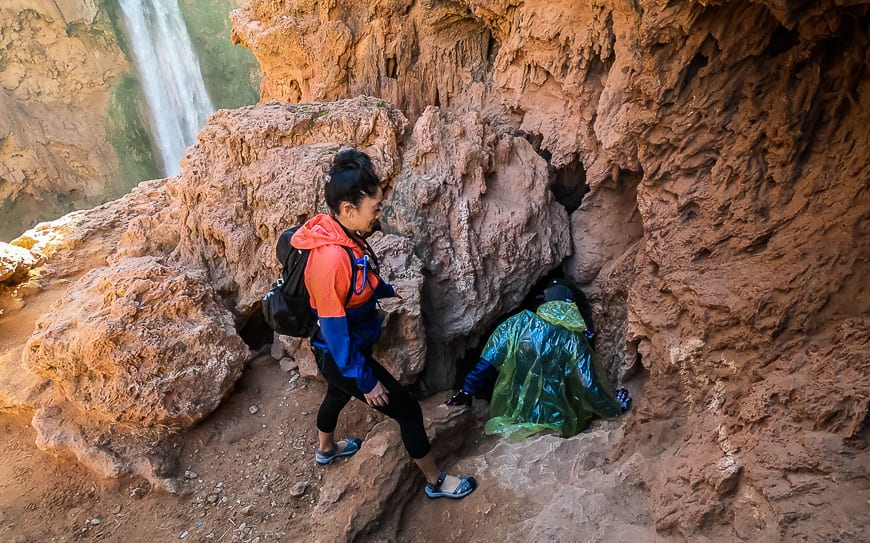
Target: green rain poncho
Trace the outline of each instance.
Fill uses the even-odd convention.
[[[545,430],[557,432],[566,437],[575,435],[584,429],[589,421],[596,417],[612,418],[621,415],[621,409],[598,357],[590,347],[583,333],[586,326],[574,302],[553,301],[542,304],[535,313],[525,311],[513,316],[500,325],[490,337],[481,356],[492,364],[499,372],[490,406],[492,418],[484,425],[486,434],[500,434],[520,439]]]

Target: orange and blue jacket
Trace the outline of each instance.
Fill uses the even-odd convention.
[[[291,243],[294,248],[310,250],[304,281],[310,296],[310,304],[318,319],[319,325],[318,330],[312,339],[312,345],[330,353],[344,376],[355,379],[360,390],[368,394],[378,382],[364,360],[381,333],[381,323],[376,309],[377,299],[395,296],[395,291],[392,286],[382,280],[371,267],[371,260],[365,253],[360,244],[351,239],[338,222],[331,215],[319,214],[306,221],[292,237]],[[350,290],[352,275],[355,279],[352,295],[345,306],[345,301]],[[346,248],[350,248],[354,256],[353,268]]]

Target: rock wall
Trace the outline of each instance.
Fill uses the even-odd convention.
[[[235,39],[252,49],[265,72],[260,97],[293,101],[329,100],[366,93],[394,101],[414,123],[431,104],[460,117],[473,111],[499,136],[523,136],[546,162],[554,180],[589,192],[571,218],[574,256],[564,264],[566,273],[590,292],[602,336],[599,345],[615,378],[648,371],[643,401],[630,421],[622,451],[643,453],[650,464],[644,473],[657,530],[692,537],[866,538],[866,529],[844,512],[855,508],[841,492],[868,491],[859,474],[867,463],[868,363],[866,340],[870,310],[864,278],[870,270],[868,234],[870,159],[868,49],[868,4],[760,2],[642,2],[498,1],[276,3],[256,0],[233,15]],[[500,291],[497,304],[509,305],[518,289]],[[458,269],[449,280],[458,287],[466,279]],[[430,265],[427,279],[432,285],[438,273]]]
[[[104,194],[115,198],[124,192],[119,185],[119,163],[106,133],[106,118],[110,97],[109,89],[118,77],[129,69],[105,14],[99,16],[93,2],[51,1],[32,2],[13,0],[0,6],[0,210],[5,215],[0,227],[0,239],[11,239],[39,220],[48,220],[78,208],[92,206],[103,201]]]
[[[870,270],[868,161],[870,80],[866,71],[870,17],[867,4],[596,2],[277,2],[256,0],[233,15],[235,38],[252,50],[265,70],[261,97],[287,100],[332,100],[368,93],[343,102],[294,105],[275,102],[214,115],[185,159],[180,177],[145,185],[123,200],[37,228],[13,242],[31,252],[7,259],[35,269],[12,295],[26,297],[14,314],[43,311],[51,323],[85,308],[98,274],[137,282],[129,263],[156,257],[155,276],[179,275],[214,309],[208,321],[243,323],[278,272],[272,251],[279,230],[325,208],[320,200],[322,165],[344,144],[370,152],[387,188],[387,235],[379,239],[395,278],[412,292],[406,303],[387,308],[398,336],[417,340],[392,343],[383,357],[397,373],[412,379],[427,358],[427,384],[449,385],[453,362],[504,312],[514,307],[538,278],[557,265],[590,293],[600,333],[599,345],[615,380],[643,376],[627,384],[640,393],[623,429],[601,441],[614,456],[583,463],[581,439],[553,449],[544,439],[526,447],[506,446],[481,460],[493,475],[530,453],[569,471],[557,493],[526,495],[539,513],[514,531],[565,537],[571,515],[559,502],[583,499],[576,470],[595,469],[595,481],[631,484],[630,500],[608,493],[600,504],[649,504],[649,515],[614,517],[627,535],[651,522],[662,537],[721,540],[870,540],[867,500],[870,320],[865,278]],[[136,421],[138,417],[121,403],[90,415],[75,372],[57,371],[39,357],[40,338],[33,339],[33,368],[59,383],[33,383],[33,394],[0,394],[0,400],[32,406],[40,446],[69,448],[105,475],[136,473],[164,480],[122,447],[100,447],[125,442],[107,420]],[[110,290],[101,302],[111,334],[136,301]],[[170,307],[159,332],[165,340],[190,314]],[[74,344],[84,336],[68,325],[52,342]],[[20,348],[3,338],[3,370]],[[159,418],[189,425],[204,412],[195,408],[182,418]],[[157,438],[161,431],[147,421],[133,430]],[[120,389],[111,382],[92,391],[109,396]],[[545,187],[560,191],[563,210]],[[81,280],[88,267],[106,268]],[[67,425],[66,413],[85,413]]]
[[[0,239],[8,241],[40,221],[52,220],[70,211],[92,207],[125,194],[138,182],[161,176],[159,153],[152,148],[148,112],[123,29],[123,23],[117,0],[8,0],[0,8],[0,210],[5,218],[0,224]],[[215,108],[238,107],[255,102],[259,72],[249,51],[229,43],[229,11],[241,4],[241,0],[186,0],[180,2]]]

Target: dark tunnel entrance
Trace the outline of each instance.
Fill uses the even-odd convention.
[[[554,168],[550,165],[550,189],[553,193],[557,201],[565,208],[569,215],[579,208],[585,195],[590,191],[589,187],[586,181],[586,173],[580,160],[576,158],[562,168]]]

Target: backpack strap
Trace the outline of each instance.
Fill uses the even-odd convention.
[[[355,286],[356,271],[355,260],[351,247],[342,246],[347,253],[350,260],[351,269],[352,271],[350,281],[350,286],[347,294],[344,301],[344,305],[346,308],[354,292]]]
[[[349,230],[336,219],[333,217],[335,221],[352,241],[363,251],[364,255],[368,255],[373,261],[376,269],[379,269],[379,262],[375,252],[365,239]]]

